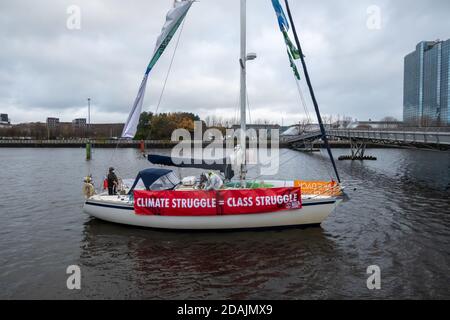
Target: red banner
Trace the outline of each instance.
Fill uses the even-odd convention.
[[[203,216],[226,215],[252,214],[273,212],[301,208],[301,192],[299,187],[291,188],[280,188],[233,190],[203,191],[146,191],[134,190],[134,205],[135,213],[141,215],[185,216]]]

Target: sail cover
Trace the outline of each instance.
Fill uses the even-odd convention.
[[[159,168],[151,168],[140,171],[138,174],[129,192],[130,195],[141,181],[147,190],[151,189],[153,185],[164,180],[164,189],[172,189],[181,182],[179,180],[175,175],[172,170],[165,169]]]
[[[165,23],[157,40],[153,56],[148,66],[142,81],[136,98],[123,130],[122,134],[122,138],[134,138],[142,109],[142,106],[144,98],[148,76],[150,72],[165,50],[184,19],[194,0],[183,0],[179,1],[175,1],[172,9],[167,14]]]
[[[215,170],[219,171],[223,173],[226,179],[231,180],[234,176],[234,171],[232,170],[232,166],[228,158],[213,160],[207,160],[203,159],[201,160],[189,158],[173,158],[169,156],[155,155],[148,155],[147,160],[153,164],[166,166],[181,167],[193,168],[209,170]]]

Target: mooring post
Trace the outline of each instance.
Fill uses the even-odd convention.
[[[86,144],[86,159],[87,161],[91,160],[91,144],[89,140]]]
[[[87,136],[88,140],[86,144],[86,159],[87,161],[91,160],[91,150],[90,133],[91,135],[90,128],[90,124],[91,126],[90,119],[90,114],[91,108],[90,106],[91,98],[89,98],[87,99],[88,103],[88,115],[87,132]]]

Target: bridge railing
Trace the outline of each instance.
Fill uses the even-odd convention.
[[[388,128],[390,127],[382,128],[352,128],[354,129],[346,128],[330,128],[326,130],[337,130],[358,131],[391,131],[412,132],[450,132],[450,126],[434,127],[410,127],[407,126],[403,127],[396,127]]]
[[[417,144],[442,145],[450,146],[450,131],[445,131],[443,127],[441,131],[419,131],[418,128],[412,128],[416,130],[409,131],[405,130],[367,129],[327,129],[327,135],[332,138],[349,139],[357,139],[390,143]],[[298,142],[306,141],[321,138],[321,132],[309,132],[294,136],[287,136],[282,139],[282,142],[291,144]]]
[[[333,137],[342,138],[354,138],[368,140],[391,141],[393,142],[408,143],[435,144],[450,145],[450,132],[413,131],[373,130],[367,130],[355,129],[351,130],[343,129],[338,129],[336,130],[328,130],[327,134]]]

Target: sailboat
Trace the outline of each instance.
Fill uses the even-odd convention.
[[[295,180],[286,181],[276,180],[252,180],[247,178],[246,109],[246,62],[255,58],[255,54],[247,54],[246,45],[246,0],[240,0],[240,67],[240,143],[236,149],[236,161],[233,169],[228,162],[217,164],[181,160],[157,155],[147,155],[153,166],[138,173],[135,179],[123,184],[121,192],[117,195],[109,195],[105,192],[87,196],[83,211],[96,218],[115,223],[143,227],[182,230],[227,230],[319,225],[329,216],[342,200],[343,190],[340,179],[328,141],[293,20],[288,1],[284,0],[289,21],[279,0],[271,0],[281,30],[287,46],[288,56],[296,78],[301,79],[294,60],[301,60],[305,76],[322,133],[322,138],[326,146],[337,180],[324,182]],[[136,132],[143,101],[148,76],[186,16],[194,0],[175,1],[173,8],[168,13],[161,34],[158,38],[154,54],[147,68],[138,93],[122,134],[122,138],[133,138]],[[220,171],[226,181],[220,189],[206,190],[200,187],[195,177],[178,177],[172,167],[189,167]],[[288,33],[291,25],[296,45],[290,40]]]

